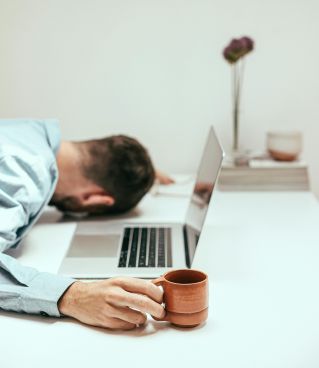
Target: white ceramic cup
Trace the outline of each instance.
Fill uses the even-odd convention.
[[[302,150],[302,133],[298,131],[272,131],[267,133],[267,149],[272,158],[276,160],[283,161],[292,161],[297,159]]]

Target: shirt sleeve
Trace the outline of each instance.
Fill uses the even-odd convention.
[[[29,157],[21,158],[10,156],[5,156],[0,159],[0,217],[0,309],[35,314],[49,315],[59,317],[60,315],[57,305],[58,301],[66,290],[75,280],[44,272],[40,272],[33,268],[21,265],[16,259],[2,252],[16,245],[25,233],[33,217],[37,216],[51,189],[52,184],[47,170],[39,157]]]
[[[47,315],[57,317],[61,317],[57,305],[58,301],[65,291],[75,280],[44,272],[40,272],[33,268],[24,266],[12,257],[4,254],[0,254],[0,308],[6,310],[35,314]]]

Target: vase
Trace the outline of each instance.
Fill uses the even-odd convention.
[[[235,104],[233,114],[233,152],[234,152],[238,151],[239,147],[239,125],[238,106],[236,106],[236,101]]]

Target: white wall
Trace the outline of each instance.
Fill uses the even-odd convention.
[[[121,132],[139,137],[149,148],[158,166],[169,171],[189,171],[195,169],[200,155],[200,146],[211,123],[215,124],[226,149],[230,149],[231,139],[230,91],[230,69],[221,56],[221,50],[232,36],[250,35],[256,40],[256,50],[247,60],[241,121],[241,142],[244,147],[257,148],[264,146],[265,131],[278,128],[301,129],[305,137],[304,157],[310,163],[313,188],[319,196],[319,70],[319,1],[313,0],[138,0],[0,0],[0,117],[58,117],[61,121],[64,138],[79,139]]]

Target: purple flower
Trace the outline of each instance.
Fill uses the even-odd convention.
[[[232,39],[228,46],[224,49],[223,54],[225,59],[230,63],[236,63],[237,61],[248,53],[252,51],[254,47],[254,43],[252,39],[248,37],[241,37],[243,38],[236,39]]]
[[[246,54],[247,53],[253,50],[254,46],[254,41],[250,38],[245,36],[240,39],[243,46],[246,50]]]

